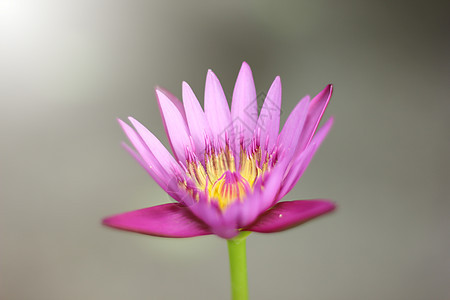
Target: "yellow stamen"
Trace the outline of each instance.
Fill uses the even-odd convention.
[[[215,182],[210,191],[209,196],[217,200],[220,208],[225,209],[229,205],[234,202],[238,200],[242,200],[249,186],[245,179],[235,172],[227,171]]]
[[[263,157],[259,146],[255,146],[250,153],[246,153],[242,146],[241,146],[239,171],[236,171],[235,160],[232,152],[228,145],[223,149],[215,149],[211,147],[209,151],[205,151],[204,162],[204,166],[194,155],[192,159],[188,160],[186,168],[188,178],[190,178],[198,191],[207,193],[209,200],[217,201],[219,207],[223,210],[236,201],[241,201],[247,192],[252,190],[253,186],[257,179],[270,169],[269,163],[270,155],[266,152]]]

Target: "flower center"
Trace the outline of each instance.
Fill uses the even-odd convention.
[[[225,208],[230,204],[238,200],[242,200],[244,195],[251,189],[249,184],[240,174],[236,172],[226,171],[212,186],[209,190],[209,196],[214,199],[216,199],[221,209]]]
[[[276,164],[277,158],[277,148],[271,153],[265,151],[263,155],[258,144],[255,139],[246,149],[241,141],[239,161],[239,170],[236,169],[235,157],[227,142],[225,148],[214,147],[208,142],[204,154],[204,161],[200,162],[194,152],[187,150],[187,156],[186,173],[188,180],[190,180],[195,188],[188,188],[193,185],[186,182],[179,182],[195,197],[196,192],[204,192],[210,201],[216,202],[222,210],[225,210],[228,206],[236,201],[242,201],[247,193],[251,192],[256,180]]]

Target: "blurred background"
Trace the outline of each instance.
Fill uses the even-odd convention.
[[[149,128],[167,145],[153,90],[155,85],[162,86],[181,97],[181,81],[186,80],[202,100],[206,73],[210,67],[219,76],[229,100],[242,61],[247,61],[253,69],[257,92],[266,92],[275,76],[280,74],[283,85],[282,122],[304,94],[315,95],[329,83],[334,83],[335,91],[325,117],[335,116],[335,126],[298,185],[285,199],[331,198],[340,208],[334,213],[286,232],[271,235],[253,234],[248,239],[249,282],[252,299],[367,299],[450,300],[450,170],[450,100],[450,25],[448,1],[219,1],[44,1],[0,0],[0,298],[6,300],[39,299],[229,299],[228,258],[225,240],[212,236],[180,240],[158,238],[112,230],[101,226],[100,221],[104,216],[172,201],[119,145],[125,138],[115,119],[134,116]]]

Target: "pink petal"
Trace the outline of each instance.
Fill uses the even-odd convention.
[[[129,125],[122,121],[123,120],[117,119],[120,125],[130,141],[138,152],[142,159],[150,169],[152,169],[156,175],[160,178],[164,179],[168,177],[166,170],[161,166],[159,162],[152,153],[141,138]]]
[[[295,185],[301,177],[318,149],[330,130],[333,124],[333,118],[330,118],[322,127],[319,131],[314,137],[312,141],[304,151],[299,155],[295,158],[291,168],[283,181],[283,186],[281,190],[279,196],[279,200],[290,191]]]
[[[271,209],[267,211],[259,217],[255,223],[243,229],[243,230],[264,233],[279,232],[299,225],[314,218],[334,210],[336,206],[333,202],[326,200],[298,200],[296,201],[292,201],[280,202]]]
[[[238,75],[233,93],[231,109],[231,116],[235,134],[239,139],[242,135],[246,146],[249,143],[254,133],[254,129],[256,128],[256,123],[258,119],[258,113],[256,93],[252,72],[249,66],[246,62],[243,62],[240,71]]]
[[[125,143],[123,141],[122,145],[127,152],[140,164],[155,181],[163,190],[167,192],[167,188],[166,177],[162,177],[162,178],[155,172],[154,168],[152,168],[143,160],[141,156]]]
[[[326,88],[313,98],[309,105],[308,112],[302,134],[296,151],[299,152],[303,150],[309,143],[311,141],[314,134],[323,115],[328,104],[332,94],[333,88],[330,83]]]
[[[208,200],[205,194],[199,193],[199,201],[189,206],[189,208],[194,215],[208,225],[211,231],[215,234],[223,238],[228,239],[232,238],[238,234],[237,223],[237,217],[232,218],[236,215],[236,210],[230,209],[232,210],[227,209],[224,215],[218,206],[212,201]]]
[[[269,174],[264,177],[264,180],[258,180],[255,184],[253,193],[248,196],[242,203],[240,208],[239,223],[238,223],[240,228],[245,227],[254,222],[257,217],[262,213],[272,206],[275,200],[280,187],[282,175],[281,169],[273,169]],[[261,182],[264,181],[264,184]]]
[[[167,90],[161,87],[158,86],[154,89],[159,90],[166,95],[169,100],[173,103],[182,116],[186,123],[187,123],[187,120],[183,105],[181,101],[171,93]],[[164,120],[163,121],[164,123]]]
[[[285,152],[285,159],[290,160],[294,154],[298,144],[306,118],[308,110],[307,110],[309,102],[309,96],[307,95],[298,103],[294,109],[290,114],[279,136],[278,144],[282,146]]]
[[[279,133],[280,121],[280,114],[281,102],[282,96],[281,81],[278,75],[273,82],[267,94],[262,108],[259,116],[256,129],[260,131],[260,139],[261,145],[265,145],[267,139],[268,145],[267,150],[271,150],[275,144]]]
[[[146,145],[165,170],[170,171],[174,169],[174,168],[180,170],[180,168],[178,164],[173,157],[161,142],[144,126],[139,122],[130,116],[129,119]]]
[[[161,205],[142,209],[121,214],[106,218],[102,221],[104,225],[119,229],[155,236],[177,238],[185,238],[212,234],[208,226],[199,220],[190,212],[188,208],[182,205],[173,203],[169,203]]]
[[[162,177],[156,174],[155,170],[149,166],[145,162],[139,154],[137,153],[130,147],[126,143],[122,143],[122,145],[127,152],[140,164],[155,181],[164,191],[176,201],[181,203],[185,203],[185,198],[180,197],[180,194],[178,186],[176,183],[175,177],[168,175]]]
[[[176,106],[167,95],[160,90],[156,88],[156,92],[160,108],[162,118],[164,122],[166,127],[166,131],[173,151],[176,158],[180,161],[184,163],[186,160],[185,154],[186,147],[190,148],[189,130],[188,129],[185,120],[179,110]]]
[[[218,79],[214,73],[210,70],[208,70],[205,87],[205,98],[204,105],[206,117],[210,126],[213,135],[216,140],[218,140],[221,145],[224,145],[225,137],[225,132],[232,130],[231,116],[229,107],[224,93],[221,85]]]
[[[203,155],[205,147],[205,136],[211,137],[211,131],[207,120],[205,114],[202,109],[194,93],[189,85],[185,82],[183,82],[182,87],[183,98],[183,102],[187,118],[189,129],[195,145],[197,155],[200,159],[203,158]]]

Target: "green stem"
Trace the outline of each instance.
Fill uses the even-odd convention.
[[[246,238],[251,232],[241,232],[239,235],[232,239],[228,240],[228,246],[230,266],[231,286],[232,300],[248,300],[248,287],[247,276],[246,253]]]

